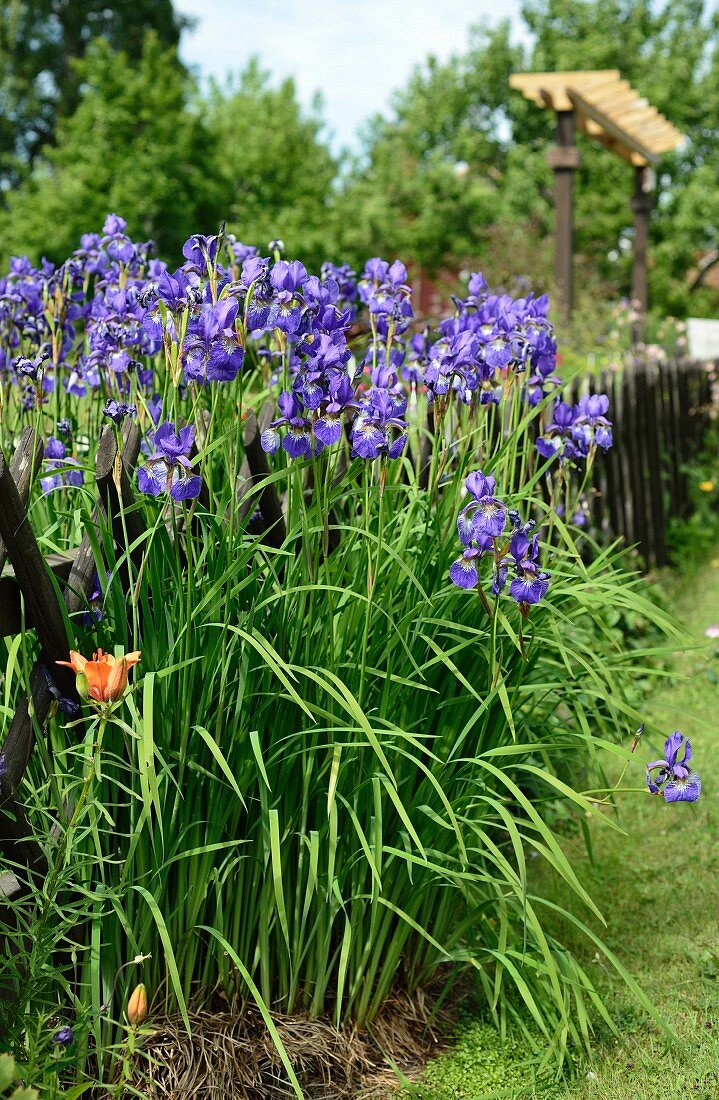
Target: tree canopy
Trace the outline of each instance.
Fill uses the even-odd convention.
[[[370,119],[354,157],[337,159],[325,139],[320,105],[302,109],[292,80],[276,83],[253,61],[242,74],[201,94],[178,59],[176,46],[182,27],[168,0],[144,0],[133,5],[64,0],[9,0],[0,23],[0,62],[22,43],[0,77],[0,134],[8,151],[0,163],[0,253],[19,250],[59,257],[112,209],[126,217],[134,234],[154,237],[161,253],[171,258],[190,231],[213,231],[223,219],[241,239],[263,246],[280,235],[290,252],[317,266],[323,257],[363,262],[370,254],[397,255],[432,273],[479,267],[495,285],[522,274],[544,289],[552,284],[553,182],[546,154],[554,139],[552,113],[535,107],[509,88],[509,75],[520,70],[616,68],[687,136],[686,147],[661,159],[651,233],[651,294],[657,309],[678,313],[717,310],[719,295],[703,284],[703,260],[719,254],[719,14],[704,0],[526,0],[522,12],[528,45],[518,44],[508,21],[472,30],[465,53],[442,63],[432,58],[417,68],[384,117]],[[628,165],[580,134],[583,164],[576,176],[576,280],[588,303],[629,293],[630,282],[632,169]]]
[[[223,205],[216,215],[227,219],[227,227],[243,240],[264,245],[280,235],[289,253],[319,266],[329,245],[327,230],[333,185],[339,168],[323,139],[319,105],[309,114],[301,109],[293,80],[289,79],[274,87],[269,76],[254,59],[236,79],[230,79],[224,86],[213,84],[205,111],[205,122],[217,150],[212,166],[220,185]]]
[[[102,36],[112,48],[125,50],[130,57],[139,56],[146,31],[153,29],[163,43],[176,47],[188,21],[175,13],[171,0],[32,0],[5,0],[0,11],[0,188],[7,188],[23,177],[42,148],[55,140],[58,119],[72,114],[79,101],[83,69],[74,63],[83,58],[94,39]]]
[[[83,232],[100,229],[107,213],[115,210],[128,220],[128,230],[135,238],[153,239],[160,255],[172,259],[180,255],[183,242],[195,231],[215,231],[222,220],[243,239],[264,245],[281,232],[291,252],[319,265],[327,250],[327,207],[337,167],[319,136],[320,120],[302,114],[291,80],[274,89],[254,61],[236,82],[212,89],[208,99],[202,99],[174,49],[163,45],[154,32],[147,34],[138,58],[114,49],[103,39],[95,40],[84,59],[75,63],[84,89],[75,112],[59,121],[55,145],[47,146],[28,180],[7,195],[4,209],[0,209],[0,254],[26,252],[32,257],[62,260],[76,247]]]
[[[46,149],[28,181],[9,195],[0,217],[0,237],[3,253],[21,251],[58,261],[75,249],[83,232],[100,230],[107,212],[116,211],[127,219],[129,231],[138,239],[154,239],[162,252],[177,253],[188,236],[215,216],[221,194],[212,173],[207,172],[213,151],[199,111],[191,107],[192,85],[174,50],[162,45],[153,31],[146,38],[139,57],[133,60],[123,51],[113,51],[105,39],[96,40],[76,67],[84,89],[76,111],[59,122],[56,143]]]

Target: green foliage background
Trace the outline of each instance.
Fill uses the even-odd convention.
[[[81,233],[98,228],[109,209],[124,214],[133,235],[153,237],[162,256],[174,255],[184,238],[199,227],[211,232],[224,219],[241,240],[262,245],[280,235],[291,253],[316,266],[326,256],[359,264],[372,254],[398,255],[435,275],[480,266],[495,285],[522,273],[544,290],[551,286],[552,180],[545,154],[553,139],[552,118],[509,90],[510,73],[524,69],[616,68],[687,136],[686,146],[658,166],[658,204],[652,220],[651,291],[657,312],[711,316],[719,305],[719,293],[703,284],[691,289],[697,262],[719,246],[719,12],[703,0],[527,0],[521,12],[530,45],[518,46],[507,22],[472,29],[465,53],[443,64],[430,57],[396,95],[388,115],[368,120],[357,152],[336,157],[330,150],[318,102],[309,112],[300,106],[292,79],[275,84],[254,60],[240,75],[201,92],[176,55],[183,24],[164,0],[131,5],[74,4],[76,24],[24,53],[18,45],[48,21],[42,5],[14,0],[0,13],[0,97],[5,156],[0,162],[0,257],[21,251],[58,260],[75,248]],[[577,180],[576,242],[579,295],[587,304],[628,293],[630,284],[632,169],[580,135],[583,164]]]

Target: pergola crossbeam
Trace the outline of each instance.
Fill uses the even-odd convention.
[[[635,153],[651,163],[656,163],[658,156],[653,150],[641,142],[632,130],[625,128],[608,113],[597,108],[587,96],[574,89],[569,89],[567,95],[570,102],[582,116],[590,119],[599,125],[607,136],[611,138],[630,153]]]

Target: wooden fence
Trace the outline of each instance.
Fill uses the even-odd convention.
[[[583,387],[591,392],[607,393],[610,400],[610,414],[614,427],[614,447],[597,458],[594,481],[596,490],[592,508],[594,525],[607,537],[622,536],[628,545],[636,545],[647,569],[668,563],[667,534],[672,518],[686,518],[693,507],[688,468],[699,459],[712,413],[712,385],[706,364],[683,360],[671,360],[661,363],[638,360],[618,372],[604,371]]]

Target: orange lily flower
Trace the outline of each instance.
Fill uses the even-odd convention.
[[[128,681],[128,669],[140,662],[141,652],[137,651],[117,657],[104,653],[101,649],[94,653],[91,661],[76,651],[70,650],[70,661],[57,661],[56,664],[71,668],[78,677],[83,677],[87,685],[87,695],[94,700],[100,702],[110,702],[119,699],[125,691]],[[79,693],[83,694],[81,688],[84,684],[78,686]]]

